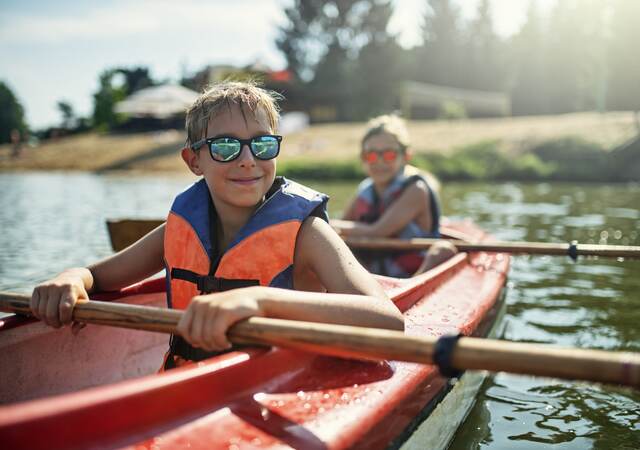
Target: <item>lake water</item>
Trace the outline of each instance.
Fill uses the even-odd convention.
[[[67,173],[0,174],[0,289],[28,293],[34,284],[59,272],[62,268],[88,264],[111,253],[105,223],[106,218],[157,218],[165,215],[174,195],[189,183],[191,179],[179,176],[102,175]],[[506,339],[612,350],[640,351],[640,261],[581,258],[575,263],[565,257],[534,257],[518,256],[513,259],[507,296]],[[640,392],[578,383],[499,374],[488,379],[470,415],[451,446],[455,449],[547,449],[634,449],[640,448]],[[445,215],[456,218],[469,217],[500,239],[559,242],[574,240],[584,243],[640,245],[640,185],[519,184],[515,183],[465,184],[452,183],[445,186],[442,197]],[[335,218],[355,187],[354,183],[323,183],[310,182],[311,186],[331,194],[330,211]]]

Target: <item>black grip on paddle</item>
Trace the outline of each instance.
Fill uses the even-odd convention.
[[[578,247],[577,249],[578,241],[574,240],[570,242],[568,250],[568,255],[574,262],[577,261],[578,253]]]
[[[452,355],[459,338],[463,336],[461,333],[456,335],[442,335],[436,342],[434,350],[433,362],[438,368],[442,375],[449,378],[459,378],[463,373],[463,371],[453,367],[451,363]]]

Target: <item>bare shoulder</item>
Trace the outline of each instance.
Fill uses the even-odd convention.
[[[328,245],[332,247],[346,247],[343,241],[331,226],[327,222],[320,218],[316,217],[308,217],[302,224],[298,236],[296,244],[296,253],[306,254],[310,251],[320,250],[324,248]]]
[[[325,287],[328,292],[370,295],[375,297],[386,298],[378,284],[374,282],[371,276],[356,259],[349,248],[328,223],[318,218],[312,217],[305,220],[299,233],[294,258],[294,270],[298,273],[312,272],[321,284]]]
[[[399,200],[403,200],[409,202],[422,205],[429,202],[430,198],[429,192],[429,188],[427,184],[424,180],[419,179],[407,186],[407,187],[401,195]]]

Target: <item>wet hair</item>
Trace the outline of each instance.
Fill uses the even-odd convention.
[[[410,144],[409,134],[404,120],[398,116],[389,114],[391,115],[381,115],[370,120],[367,124],[367,129],[361,141],[361,149],[364,149],[364,145],[367,140],[372,137],[381,134],[387,134],[393,136],[399,144],[404,153]]]
[[[245,114],[248,109],[256,118],[260,111],[264,112],[272,132],[277,129],[280,114],[277,102],[283,98],[280,94],[262,88],[254,81],[225,81],[208,86],[203,92],[186,111],[187,146],[205,137],[209,122],[224,111],[230,111],[234,105],[239,106],[245,120]]]

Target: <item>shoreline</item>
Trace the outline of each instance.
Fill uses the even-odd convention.
[[[473,119],[458,121],[407,121],[415,156],[412,163],[433,173],[444,181],[510,180],[515,181],[604,181],[609,182],[640,181],[640,176],[633,176],[634,167],[640,175],[640,150],[629,150],[620,161],[615,161],[617,148],[637,134],[632,111],[604,113],[580,113],[548,116],[515,117],[492,119]],[[11,158],[11,145],[0,145],[0,172],[63,171],[101,173],[189,175],[179,154],[186,137],[183,131],[166,130],[133,134],[101,134],[93,132],[63,137],[44,142],[36,147],[24,146],[20,157]],[[285,136],[283,151],[278,159],[278,173],[293,178],[350,180],[364,177],[359,160],[359,139],[365,131],[365,123],[315,124],[302,131]],[[620,171],[629,175],[618,176]]]

